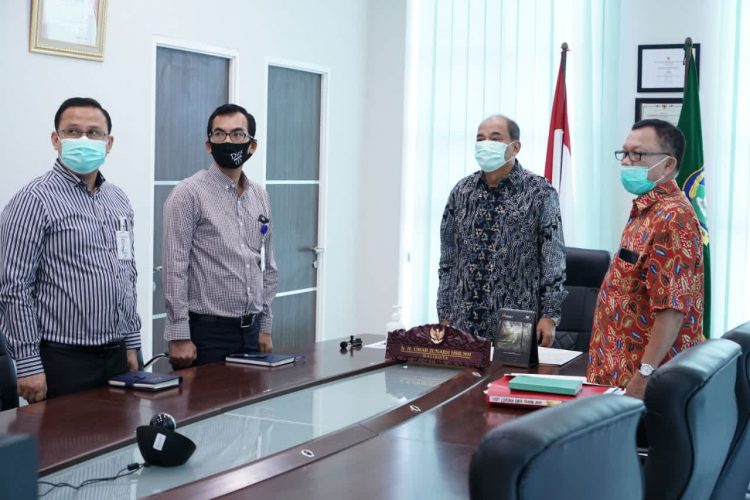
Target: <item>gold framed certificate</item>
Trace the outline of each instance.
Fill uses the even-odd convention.
[[[103,61],[106,26],[107,0],[32,0],[32,5],[29,50],[35,52],[80,58],[99,61]]]

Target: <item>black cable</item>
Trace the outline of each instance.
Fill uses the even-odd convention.
[[[40,498],[46,495],[58,487],[67,487],[78,490],[88,485],[101,482],[112,481],[131,475],[149,465],[145,463],[140,463],[134,462],[117,472],[115,476],[100,478],[93,478],[85,480],[78,485],[74,485],[66,482],[55,483],[39,480],[37,484],[44,486],[50,486],[50,488],[45,492],[39,495]]]
[[[160,353],[152,357],[149,361],[144,364],[144,369],[156,361],[161,358],[168,358],[169,354],[165,352],[166,353]]]

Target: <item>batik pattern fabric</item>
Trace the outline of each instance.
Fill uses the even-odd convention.
[[[517,161],[510,173],[494,189],[486,184],[480,171],[460,180],[450,194],[441,222],[441,249],[437,308],[439,319],[476,336],[493,338],[498,328],[498,311],[503,308],[533,311],[537,317],[559,318],[562,303],[567,293],[562,285],[565,279],[565,256],[562,225],[557,193],[544,178],[524,170]]]
[[[692,206],[673,180],[635,199],[618,249],[607,272],[598,296],[589,351],[588,378],[592,382],[625,387],[638,367],[649,340],[656,312],[667,309],[674,309],[684,314],[678,336],[662,362],[666,361],[682,351],[704,340],[702,333],[704,267],[703,262],[703,249],[699,224]]]

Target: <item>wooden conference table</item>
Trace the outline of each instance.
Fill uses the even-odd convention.
[[[365,347],[341,352],[338,340],[317,343],[301,362],[272,369],[216,364],[178,371],[185,378],[181,387],[154,394],[113,388],[94,389],[0,413],[0,433],[26,433],[38,439],[40,476],[47,481],[79,483],[88,478],[111,476],[130,462],[143,461],[134,444],[136,426],[146,425],[154,414],[165,411],[177,419],[179,431],[197,442],[199,448],[187,464],[174,468],[150,467],[116,481],[87,486],[76,494],[67,488],[58,488],[44,498],[211,498],[226,495],[230,498],[442,498],[468,498],[468,466],[476,443],[492,428],[525,414],[525,410],[487,406],[482,392],[488,383],[508,371],[527,371],[494,363],[484,371],[393,364],[384,360],[384,350]],[[534,373],[584,374],[586,359],[582,356],[562,367],[541,367],[529,370]],[[364,345],[381,340],[383,336],[363,335]]]

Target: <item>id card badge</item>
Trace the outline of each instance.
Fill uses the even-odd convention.
[[[120,217],[119,220],[118,230],[116,232],[116,238],[117,256],[119,260],[133,260],[132,242],[131,235],[128,225],[128,220],[124,217]]]

